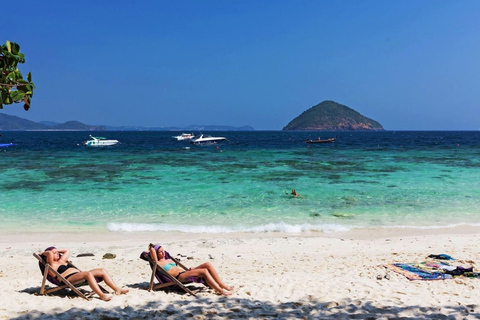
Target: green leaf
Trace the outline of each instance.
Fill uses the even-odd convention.
[[[20,50],[20,46],[17,43],[13,42],[12,44],[11,42],[11,47],[12,53],[16,55],[19,54]]]
[[[32,78],[31,73],[30,71],[27,75],[27,79],[30,83],[32,80]]]
[[[25,63],[25,58],[24,54],[20,53],[18,54],[17,55],[17,59],[19,63]]]
[[[18,85],[20,86],[17,86],[17,90],[22,92],[25,93],[28,91],[26,87],[27,86],[22,85]]]
[[[8,52],[11,52],[11,45],[10,41],[7,40],[6,43],[7,48]]]
[[[12,91],[10,95],[13,101],[19,101],[24,99],[25,95],[25,93],[20,91]]]
[[[30,84],[27,84],[23,85],[19,85],[17,86],[17,90],[25,93],[26,94],[31,95],[33,93],[32,86]]]
[[[10,72],[7,76],[7,81],[10,81],[15,82],[16,80],[15,72]]]
[[[7,57],[9,59],[15,60],[16,62],[16,59],[14,55],[10,52],[9,51],[5,51],[4,53],[5,57]]]

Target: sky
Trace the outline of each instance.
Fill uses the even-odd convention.
[[[120,1],[37,1],[25,0],[20,2],[6,1],[1,4],[0,41],[3,45],[7,40],[19,43],[27,62],[18,68],[26,75],[30,70],[36,87],[30,111],[24,111],[21,104],[5,106],[0,112],[36,121],[64,122],[74,120],[93,125],[160,127],[198,125],[252,126],[255,130],[280,130],[302,112],[325,100],[332,100],[345,105],[382,124],[386,130],[480,130],[480,0],[436,1],[419,0],[387,1],[383,0],[243,1]]]

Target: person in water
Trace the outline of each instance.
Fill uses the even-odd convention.
[[[104,268],[99,268],[88,271],[81,271],[68,264],[70,253],[69,249],[58,249],[54,247],[49,247],[40,255],[44,255],[47,259],[47,262],[63,277],[71,282],[75,282],[81,280],[86,280],[91,288],[102,300],[107,301],[111,300],[112,296],[103,293],[98,284],[95,278],[96,277],[102,278],[107,285],[115,291],[118,295],[127,293],[129,289],[119,288],[108,273]],[[50,275],[54,276],[56,275],[52,274]]]
[[[301,197],[301,195],[297,193],[295,189],[292,189],[291,195],[295,197]]]
[[[171,275],[180,281],[192,276],[205,278],[208,285],[220,294],[227,296],[232,294],[233,286],[229,286],[223,283],[213,265],[209,262],[204,263],[194,268],[191,268],[186,271],[182,268],[178,267],[172,259],[165,259],[165,252],[162,246],[151,244],[149,246],[149,251],[152,258],[157,261],[160,266]]]
[[[291,193],[289,194],[292,195],[294,197],[304,197],[302,196],[301,195],[297,193],[295,189],[292,189]],[[285,190],[285,194],[289,195],[288,194]]]

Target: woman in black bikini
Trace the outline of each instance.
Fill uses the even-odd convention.
[[[219,293],[226,296],[231,295],[232,286],[225,285],[222,281],[211,263],[209,262],[204,263],[194,268],[190,268],[187,272],[177,266],[173,260],[165,258],[165,250],[159,245],[149,244],[149,251],[152,258],[157,261],[159,265],[171,275],[181,281],[192,276],[205,278],[208,285]]]
[[[49,247],[41,254],[47,256],[47,262],[65,278],[72,282],[80,280],[86,280],[91,288],[102,300],[107,301],[111,300],[112,296],[104,294],[98,285],[95,277],[99,277],[103,279],[106,284],[114,290],[116,294],[126,294],[129,290],[118,287],[108,273],[104,268],[99,268],[88,271],[81,271],[68,264],[68,260],[71,252],[67,249],[58,249],[54,247]]]

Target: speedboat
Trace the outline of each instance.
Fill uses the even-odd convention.
[[[14,143],[9,143],[7,144],[0,144],[0,147],[8,147],[18,145]]]
[[[90,136],[92,140],[85,141],[83,144],[87,146],[97,147],[98,146],[111,146],[116,144],[120,141],[116,140],[107,140],[106,138],[102,137],[94,137],[90,135]]]
[[[193,133],[181,133],[183,134],[177,136],[173,136],[171,137],[177,140],[177,141],[190,140],[194,138],[195,136],[194,137]]]
[[[190,142],[191,144],[196,145],[212,145],[217,144],[227,139],[224,137],[213,137],[209,135],[205,135],[201,134],[199,138],[193,139]]]
[[[334,138],[329,138],[325,140],[322,140],[320,137],[316,140],[307,139],[305,142],[308,143],[332,143],[336,141],[336,137]]]

